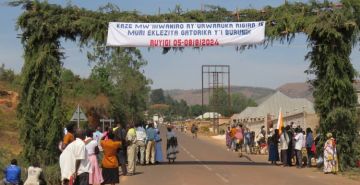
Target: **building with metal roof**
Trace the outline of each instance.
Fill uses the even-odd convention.
[[[291,98],[285,95],[279,91],[278,91],[270,96],[257,107],[247,107],[245,110],[238,114],[234,114],[231,119],[233,123],[242,124],[251,130],[256,132],[260,130],[261,126],[269,127],[276,126],[277,121],[280,108],[281,108],[285,125],[290,125],[290,122],[303,128],[309,127],[313,129],[318,125],[318,119],[315,113],[313,103],[308,100],[304,98]]]

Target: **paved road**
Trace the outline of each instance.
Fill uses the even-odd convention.
[[[148,185],[152,184],[161,185],[210,185],[233,184],[256,185],[339,185],[350,185],[360,184],[360,182],[350,180],[343,177],[332,175],[325,175],[313,169],[300,169],[275,166],[271,166],[266,162],[262,162],[265,157],[251,156],[247,156],[239,158],[236,153],[226,151],[224,147],[213,141],[205,138],[195,139],[185,134],[177,133],[179,144],[179,151],[178,158],[174,164],[169,164],[165,162],[162,164],[154,166],[141,166],[137,167],[138,174],[134,176],[120,178],[120,184],[125,185]],[[162,128],[163,144],[163,152],[165,157],[165,130]]]

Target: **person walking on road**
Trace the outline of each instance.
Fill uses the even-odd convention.
[[[314,141],[311,128],[307,128],[306,131],[306,147],[308,160],[307,158],[307,167],[311,167],[311,160],[314,156],[314,154],[312,150],[313,144],[314,146]]]
[[[226,135],[226,142],[227,150],[230,151],[231,147],[231,136],[230,127],[228,127],[225,133]]]
[[[295,135],[294,131],[292,127],[288,125],[287,127],[286,125],[286,129],[289,137],[289,141],[287,153],[287,162],[288,166],[293,166],[292,162],[293,156],[294,158],[295,148],[295,141],[294,139]]]
[[[86,146],[84,141],[86,136],[85,131],[79,128],[76,132],[76,139],[67,146],[60,156],[60,164],[62,180],[65,183],[70,181],[77,185],[85,185],[89,184],[89,173],[91,169],[91,165],[89,161]]]
[[[163,161],[162,146],[162,140],[160,135],[160,131],[157,129],[156,128],[155,143],[156,141],[155,148],[155,163],[158,164]]]
[[[304,136],[301,128],[296,128],[295,130],[296,134],[294,138],[295,142],[295,148],[296,160],[297,168],[302,168],[302,149],[304,140]]]
[[[236,142],[235,147],[236,145],[235,149],[236,147],[235,151],[238,151],[238,148],[241,155],[242,151],[242,146],[244,138],[244,131],[242,127],[242,125],[238,125],[236,128],[235,138]]]
[[[89,160],[91,165],[91,169],[89,173],[89,184],[96,185],[100,185],[103,181],[103,179],[101,171],[99,167],[98,158],[97,160],[97,155],[99,152],[99,147],[98,147],[100,143],[99,143],[91,137],[94,135],[91,129],[88,129],[86,133],[87,136],[86,137],[85,141],[88,157]]]
[[[289,136],[287,132],[289,130],[285,130],[285,128],[283,127],[281,128],[282,132],[280,136],[280,144],[281,156],[281,160],[283,167],[288,166],[287,156],[288,148],[290,140]]]
[[[244,138],[244,142],[245,152],[248,154],[252,153],[251,142],[251,133],[249,128],[247,128],[245,129]]]
[[[97,154],[98,164],[102,164],[101,163],[103,156],[103,152],[102,148],[100,144],[102,136],[103,136],[101,130],[100,126],[99,125],[96,129],[96,130],[93,134],[93,136],[92,136],[95,141],[96,139],[97,144],[98,142],[99,153]]]
[[[237,131],[235,125],[233,125],[230,131],[231,146],[231,150],[235,152],[236,150],[236,140],[235,136]]]
[[[177,138],[171,127],[170,126],[167,128],[167,132],[168,130],[166,137],[167,135],[167,158],[170,164],[171,162],[173,163],[175,162],[176,156],[178,152],[177,145],[178,147],[178,143]]]
[[[191,130],[192,136],[193,134],[193,139],[196,138],[197,138],[198,127],[194,124],[192,124]]]
[[[327,140],[325,144],[324,145],[324,169],[323,169],[325,174],[330,173],[334,173],[335,175],[338,171],[338,162],[337,155],[336,142],[332,135],[332,133],[327,133],[326,136],[327,136]]]
[[[117,159],[117,152],[118,150],[121,146],[121,141],[114,141],[114,135],[112,131],[110,130],[107,135],[108,139],[106,140],[102,140],[101,143],[104,153],[104,157],[102,163],[102,175],[104,179],[103,185],[104,184],[110,184],[114,185],[119,183],[119,170],[118,165],[119,163]]]
[[[130,176],[135,174],[136,164],[136,147],[137,149],[136,140],[136,131],[134,127],[133,123],[129,125],[129,128],[126,136],[127,144],[127,155],[128,163],[127,176]]]
[[[146,141],[147,137],[145,129],[144,129],[142,124],[138,124],[136,130],[136,143],[137,147],[136,154],[140,151],[140,165],[144,165],[145,163],[145,155]]]
[[[122,145],[118,150],[117,153],[118,163],[119,161],[119,166],[121,166],[122,174],[123,175],[125,176],[127,174],[126,161],[126,131],[119,122],[117,125],[118,126],[114,128],[114,141],[119,141],[123,144]]]
[[[269,158],[268,160],[272,162],[270,163],[276,165],[276,162],[279,161],[278,145],[279,141],[279,130],[277,129],[276,128],[274,134],[270,137],[269,138]]]
[[[155,138],[156,132],[154,128],[153,129],[153,124],[149,124],[149,126],[147,130],[146,131],[147,138],[146,155],[146,165],[153,164],[155,164]]]

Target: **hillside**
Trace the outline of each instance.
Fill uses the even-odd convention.
[[[281,86],[276,89],[280,91],[286,95],[293,98],[305,98],[311,101],[314,101],[314,99],[312,95],[313,92],[312,87],[311,85],[307,83],[303,83],[299,82],[300,83],[288,83]]]
[[[0,147],[0,151],[5,152],[8,156],[11,153],[16,155],[20,153],[21,149],[21,146],[19,142],[18,126],[19,122],[16,116],[16,108],[18,103],[19,97],[18,93],[13,91],[10,89],[6,88],[4,84],[0,83]]]
[[[286,95],[293,98],[305,98],[311,101],[314,101],[312,94],[313,93],[311,85],[307,83],[300,82],[296,83],[288,83],[281,86],[274,90],[274,89],[259,87],[235,86],[231,86],[231,93],[241,93],[247,97],[252,99],[259,103],[263,101],[269,96],[277,91],[280,91]],[[165,95],[170,95],[173,99],[179,100],[183,99],[190,105],[201,104],[201,98],[202,94],[201,89],[182,90],[180,89],[174,89],[170,90],[164,90]],[[208,102],[208,92],[204,92],[204,103],[207,104]]]
[[[202,93],[201,89],[182,90],[178,89],[174,89],[170,90],[164,90],[165,95],[170,95],[173,99],[179,100],[183,99],[190,105],[201,104],[202,98]],[[274,90],[269,88],[255,87],[249,87],[243,86],[245,87],[239,86],[232,86],[231,89],[231,93],[241,93],[247,97],[248,98],[250,98],[254,100],[258,103],[262,101],[264,97],[266,97],[271,94],[272,94],[276,91]],[[204,92],[204,103],[207,104],[208,102],[208,96],[209,98],[208,92]]]

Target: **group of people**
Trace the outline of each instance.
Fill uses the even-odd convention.
[[[309,128],[307,128],[305,133],[302,128],[298,127],[294,128],[295,127],[289,125],[284,128],[283,126],[280,130],[276,129],[270,132],[268,139],[269,153],[269,160],[272,164],[276,164],[278,160],[281,161],[283,166],[292,166],[293,164],[292,160],[295,156],[296,161],[295,161],[297,168],[301,168],[305,165],[311,168],[311,159],[315,157],[315,153],[316,149],[312,130]],[[306,148],[307,160],[304,160],[302,153],[303,148]],[[280,147],[280,158],[279,155],[279,145]]]
[[[133,176],[135,173],[136,164],[145,165],[152,165],[157,164],[163,161],[162,150],[162,141],[159,129],[155,128],[152,123],[146,124],[141,123],[136,125],[131,124],[126,128],[119,124],[114,128],[106,128],[102,133],[99,126],[96,131],[77,129],[74,137],[74,125],[71,124],[67,126],[63,141],[59,148],[62,150],[60,157],[61,179],[63,184],[76,184],[80,185],[97,184],[115,184],[119,183],[119,175]],[[177,152],[177,138],[171,126],[168,126],[166,135],[167,141],[167,158],[169,162],[175,162]],[[121,167],[121,174],[119,169]]]
[[[301,127],[294,127],[293,125],[289,125],[284,128],[283,126],[280,130],[276,129],[273,131],[275,132],[270,134],[268,138],[269,152],[269,160],[275,165],[277,161],[281,160],[283,166],[292,166],[292,160],[295,156],[296,160],[295,161],[297,167],[301,168],[306,165],[307,167],[311,167],[311,163],[312,159],[318,157],[319,161],[316,162],[325,165],[323,169],[325,173],[338,173],[338,163],[336,146],[336,142],[331,133],[326,133],[327,140],[324,145],[323,149],[324,149],[323,157],[320,155],[316,156],[316,139],[314,139],[313,132],[311,128],[307,128],[305,133]],[[306,151],[307,157],[303,157],[303,152],[301,151]],[[279,158],[278,145],[280,148],[280,156]]]
[[[18,164],[16,159],[12,159],[10,163],[4,170],[4,176],[5,178],[1,182],[5,185],[23,185],[21,184],[28,185],[46,185],[46,182],[41,168],[40,167],[39,163],[34,160],[33,164],[27,169],[27,178],[25,182],[23,183],[21,179],[21,169],[19,165]]]
[[[247,128],[242,128],[244,127],[241,124],[237,125],[232,125],[232,128],[228,127],[226,131],[225,130],[226,138],[226,143],[227,149],[235,152],[240,150],[241,152],[244,148],[246,152],[247,153],[252,153],[254,152],[254,148],[256,144],[255,136],[255,132],[251,131]]]
[[[305,133],[301,127],[295,127],[293,123],[280,129],[270,129],[266,142],[266,133],[264,125],[256,137],[255,132],[251,131],[247,128],[243,128],[241,124],[236,125],[234,124],[226,130],[226,145],[228,150],[242,152],[244,146],[246,153],[258,153],[254,151],[255,146],[261,148],[268,148],[268,159],[272,164],[276,165],[279,160],[284,167],[289,166],[293,166],[294,162],[298,169],[304,166],[311,167],[312,165],[312,159],[318,159],[317,163],[324,164],[324,173],[337,173],[338,169],[338,163],[336,147],[336,142],[331,133],[326,134],[327,140],[323,148],[325,154],[316,156],[316,143],[311,128],[307,128]],[[303,157],[303,151],[306,153],[307,157]]]

